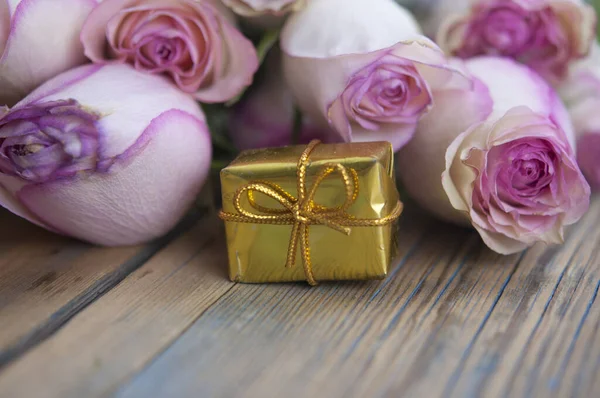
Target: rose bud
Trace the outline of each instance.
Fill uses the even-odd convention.
[[[577,165],[572,147],[574,135],[566,110],[552,88],[538,75],[530,69],[507,58],[479,57],[466,62],[466,66],[476,79],[474,89],[448,92],[436,98],[436,108],[422,120],[414,139],[398,155],[398,171],[409,193],[422,205],[444,219],[474,226],[487,245],[496,252],[506,254],[518,252],[538,242],[562,243],[564,226],[575,223],[589,209],[590,189]]]
[[[55,0],[51,1],[37,0],[0,0],[0,27],[0,50],[2,54],[0,61],[0,105],[13,105],[42,83],[62,72],[86,62],[82,47],[79,41],[79,33],[88,14],[96,4],[96,0]]]
[[[322,0],[309,2],[305,8],[292,15],[283,28],[280,44],[284,53],[284,73],[287,82],[300,108],[317,124],[330,127],[338,134],[338,141],[390,141],[397,151],[413,137],[418,120],[432,108],[434,97],[441,91],[470,85],[470,81],[457,69],[450,65],[442,52],[433,42],[421,35],[418,25],[411,14],[391,0]]]
[[[571,69],[568,78],[560,88],[560,93],[568,108],[575,130],[577,138],[578,158],[579,165],[590,183],[596,189],[600,189],[600,67],[600,49],[597,43],[588,58],[575,64]]]
[[[126,65],[86,65],[57,76],[41,86],[10,110],[6,109],[0,119],[0,204],[16,214],[52,231],[101,245],[127,245],[140,243],[161,236],[174,226],[191,205],[207,177],[211,159],[211,143],[204,116],[196,102],[162,77],[141,73]]]
[[[307,118],[303,117],[299,137],[293,137],[295,126],[295,105],[291,94],[283,78],[279,53],[272,51],[265,63],[265,72],[262,77],[245,96],[243,100],[234,107],[233,112],[229,125],[229,132],[235,146],[240,150],[291,145],[295,143],[305,144],[314,139],[319,139],[323,142],[335,141],[335,135],[327,128],[319,128]]]
[[[460,13],[460,7],[465,1],[453,2],[439,7],[438,13],[449,12],[445,17],[437,35],[437,42],[446,52],[464,59],[480,55],[494,55],[510,57],[528,65],[547,79],[555,83],[563,79],[570,63],[583,57],[588,53],[595,34],[596,15],[593,8],[582,0],[538,0],[534,1],[516,0],[479,0],[466,7]]]
[[[95,63],[117,62],[133,64],[136,69],[150,73],[168,75],[180,89],[202,102],[210,103],[225,102],[239,95],[252,83],[253,76],[258,68],[258,58],[253,44],[235,27],[232,13],[217,1],[175,0],[104,0],[89,16],[82,30],[81,37],[87,56]]]

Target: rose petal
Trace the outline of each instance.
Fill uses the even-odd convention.
[[[132,149],[121,156],[109,174],[96,174],[80,180],[75,178],[42,185],[30,185],[21,189],[18,195],[22,203],[45,224],[93,243],[105,245],[127,245],[140,243],[157,237],[167,232],[188,208],[184,205],[192,202],[205,178],[210,161],[210,155],[199,156],[195,148],[210,148],[210,138],[206,125],[195,117],[182,111],[173,110],[164,113],[152,121]],[[181,191],[182,186],[194,187],[194,190]],[[162,182],[159,190],[155,185],[156,181]],[[164,158],[167,153],[172,159]],[[182,192],[173,196],[172,192]]]
[[[528,248],[528,244],[508,237],[503,234],[492,232],[475,225],[475,227],[485,244],[491,249],[500,254],[508,255],[520,252]]]
[[[122,153],[136,141],[140,133],[152,120],[157,115],[174,108],[190,113],[203,120],[203,116],[194,101],[182,101],[181,93],[165,78],[138,73],[129,65],[113,65],[101,67],[94,65],[86,65],[60,76],[58,80],[42,86],[35,91],[24,101],[18,105],[34,102],[39,98],[49,101],[71,98],[83,105],[100,113],[102,117],[99,123],[102,159],[111,158]],[[101,134],[104,132],[119,131],[119,134]],[[46,87],[57,87],[51,91]],[[160,96],[155,95],[158,89]],[[128,101],[121,100],[129,97]]]
[[[107,26],[110,20],[122,10],[129,8],[139,3],[139,0],[103,0],[100,6],[96,7],[93,12],[87,19],[81,30],[80,39],[83,44],[85,51],[85,55],[91,60],[96,63],[102,63],[107,61],[106,56]]]
[[[341,55],[329,58],[312,58],[284,55],[284,71],[288,84],[302,110],[322,126],[332,125],[344,141],[351,141],[355,128],[348,123],[346,113],[342,105],[335,103],[336,98],[343,93],[352,77],[362,69],[377,62],[386,63],[386,57],[412,62],[428,84],[430,90],[447,89],[471,86],[471,80],[464,76],[460,68],[450,64],[443,58],[443,54],[433,47],[424,46],[420,41],[398,43],[390,48],[364,54]],[[385,131],[392,134],[385,136],[385,140],[397,142],[396,150],[411,137],[414,126],[400,126],[395,129],[391,126],[385,127]],[[357,134],[362,136],[368,129],[357,128]],[[396,134],[403,133],[407,134],[397,138]]]
[[[397,170],[404,184],[411,195],[423,206],[441,217],[457,223],[465,223],[466,216],[455,211],[454,207],[467,212],[469,208],[464,205],[452,180],[442,176],[445,167],[445,155],[455,158],[461,139],[454,141],[457,135],[486,120],[491,113],[493,105],[487,87],[475,78],[473,90],[447,90],[438,92],[435,97],[436,105],[429,114],[424,117],[419,124],[417,133],[404,149],[399,152]],[[472,182],[473,176],[469,174],[463,178]],[[427,162],[427,167],[422,167],[423,161]],[[448,194],[442,189],[442,182]]]
[[[228,57],[224,69],[216,76],[214,84],[196,91],[195,97],[200,101],[212,103],[226,101],[238,95],[243,89],[252,83],[254,74],[257,70],[259,65],[254,45],[230,24],[221,23],[221,34],[224,39],[225,51]]]
[[[15,195],[25,184],[25,183],[14,177],[5,175],[0,173],[0,205],[15,214],[37,225],[47,229],[53,229],[46,225],[42,221],[19,202]]]
[[[96,0],[57,0],[50,2],[42,0],[22,0],[18,5],[12,18],[11,30],[0,63],[0,103],[13,104],[37,86],[46,80],[66,70],[85,62],[85,58],[81,44],[78,39],[79,32],[87,15],[96,4]],[[45,40],[38,40],[41,36]]]
[[[327,0],[327,1],[310,1],[306,7],[292,15],[286,23],[281,33],[281,46],[284,52],[294,57],[317,58],[335,57],[341,55],[367,53],[377,51],[394,45],[400,41],[423,40],[418,23],[410,13],[390,0],[372,0],[368,2],[361,0]]]
[[[444,102],[444,96],[437,94],[435,107],[421,122],[415,137],[399,155],[399,171],[408,190],[424,206],[446,219],[459,223],[464,222],[465,216],[478,231],[487,245],[498,253],[509,254],[522,250],[536,242],[557,243],[562,241],[564,227],[577,221],[589,207],[589,188],[574,160],[574,154],[565,131],[570,127],[562,104],[557,99],[550,87],[524,67],[500,58],[488,57],[466,61],[467,68],[489,91],[487,111],[469,113],[478,103],[474,94],[472,103],[465,101],[464,93]],[[443,149],[447,145],[445,164],[441,163]],[[440,171],[442,175],[441,191],[438,181]]]
[[[570,63],[586,55],[595,36],[596,14],[591,6],[580,0],[541,0],[537,1],[519,0],[489,0],[473,3],[469,6],[463,1],[441,1],[427,25],[431,26],[432,21],[442,22],[437,35],[437,42],[449,53],[465,58],[481,55],[498,55],[511,57],[528,65],[548,79],[556,83],[563,80]]]
[[[217,1],[202,1],[184,0],[177,2],[162,0],[105,0],[91,13],[82,30],[81,39],[87,56],[95,62],[109,63],[112,56],[119,62],[130,62],[139,69],[151,73],[167,73],[183,91],[194,95],[199,101],[211,103],[227,101],[237,96],[252,83],[254,73],[258,68],[258,58],[253,44],[234,26],[232,14]],[[185,43],[185,52],[189,58],[177,58],[177,62],[166,66],[157,66],[155,60],[150,60],[136,45],[149,45],[153,40],[157,40],[157,31],[161,37],[179,37],[180,47]],[[149,19],[155,20],[157,13],[173,22],[173,26],[168,26],[164,20],[154,26],[152,31],[144,30]],[[147,18],[139,17],[148,13]],[[166,29],[177,30],[170,33]],[[104,52],[108,45],[109,52]],[[184,49],[180,48],[180,54]]]

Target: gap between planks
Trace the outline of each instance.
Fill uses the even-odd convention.
[[[178,238],[120,284],[77,316],[55,335],[8,367],[0,377],[0,396],[57,397],[99,396],[115,389],[142,370],[174,342],[200,317],[216,303],[220,302],[236,285],[227,280],[224,242],[221,238],[215,242],[210,238],[223,230],[206,220],[207,225],[200,225]],[[430,220],[419,217],[405,216],[401,224],[416,223],[421,230],[430,224]],[[408,243],[414,240],[411,236],[401,246],[401,251],[406,252]],[[310,291],[304,284],[297,284],[298,288]],[[259,289],[265,286],[249,286],[245,288]],[[290,285],[277,285],[284,290]],[[416,231],[408,227],[412,234]]]
[[[600,202],[596,201],[589,215],[570,233],[568,241],[559,249],[538,246],[521,255],[499,256],[482,247],[473,234],[441,225],[423,241],[414,256],[407,258],[390,279],[380,285],[358,284],[325,285],[310,290],[297,286],[282,287],[237,285],[199,318],[173,345],[114,395],[120,398],[154,396],[203,396],[226,397],[241,394],[246,397],[282,396],[375,397],[422,396],[506,396],[503,389],[510,381],[509,375],[517,371],[518,377],[508,396],[566,396],[575,379],[562,379],[566,392],[546,387],[553,376],[559,374],[563,363],[573,363],[573,369],[586,370],[581,391],[598,392],[593,375],[594,367],[569,358],[569,350],[561,346],[562,341],[576,341],[581,328],[592,344],[595,321],[591,317],[593,299],[597,293],[599,264],[594,249],[600,240],[600,230],[595,229],[600,211]],[[525,343],[530,334],[540,334],[533,328],[539,317],[545,318],[545,339],[551,339],[551,352],[529,350]],[[562,321],[548,310],[542,314],[549,300],[551,306],[567,306],[559,311],[577,322]],[[528,352],[523,372],[513,368],[517,362],[512,359],[524,351]],[[534,379],[529,378],[537,368],[527,362],[540,355],[542,362]],[[566,287],[553,294],[555,284]],[[497,366],[487,365],[491,354]],[[574,273],[557,281],[562,272]],[[590,358],[593,366],[600,351]],[[555,366],[555,355],[560,356],[559,367]],[[583,277],[589,283],[575,282]],[[524,382],[530,385],[524,389],[519,386]],[[558,340],[552,330],[560,331]]]
[[[223,246],[210,247],[189,259],[201,236],[198,231],[181,237],[73,319],[67,326],[11,365],[0,377],[0,396],[70,397],[115,395],[119,397],[146,397],[146,396],[233,396],[243,391],[245,396],[401,396],[403,393],[433,397],[488,389],[506,383],[513,369],[507,366],[516,353],[520,354],[539,317],[545,318],[557,298],[567,302],[567,313],[575,312],[576,324],[584,322],[579,303],[584,301],[584,314],[597,315],[597,307],[590,308],[589,288],[582,291],[583,282],[550,294],[562,272],[564,260],[576,256],[580,250],[598,244],[596,235],[579,247],[600,212],[597,201],[589,216],[571,234],[563,249],[532,248],[519,262],[520,256],[500,257],[483,248],[474,233],[418,219],[401,232],[401,251],[405,257],[385,282],[325,284],[313,290],[302,285],[233,285],[225,280]],[[597,274],[574,262],[573,272],[592,283]],[[490,354],[500,357],[495,368],[481,378],[481,369]],[[496,333],[503,333],[503,343],[487,347]],[[595,336],[587,323],[578,328],[583,336]],[[596,265],[588,250],[581,250],[586,264]],[[542,272],[549,281],[535,285],[536,272]],[[587,383],[581,388],[591,392],[594,388],[587,375],[583,379]],[[563,323],[564,336],[572,336],[573,330]],[[505,352],[506,340],[516,342]],[[523,333],[515,333],[515,326],[522,326]],[[571,281],[567,269],[563,281]],[[570,302],[574,293],[582,297]],[[575,341],[573,351],[582,349]]]
[[[22,355],[56,333],[76,315],[105,294],[148,260],[182,232],[188,229],[207,212],[207,208],[195,208],[172,231],[163,237],[145,246],[124,248],[102,249],[52,234],[6,213],[2,215],[24,233],[14,237],[6,236],[4,242],[10,238],[17,244],[11,245],[14,253],[8,264],[0,264],[4,267],[18,267],[17,260],[27,261],[14,271],[29,275],[33,280],[16,281],[17,275],[11,278],[10,274],[0,275],[5,278],[2,282],[6,290],[12,287],[12,294],[6,292],[0,302],[0,324],[7,324],[15,329],[8,334],[5,329],[0,336],[0,371]],[[30,308],[24,308],[25,304],[12,308],[18,304],[13,300],[21,298],[25,300],[39,290],[40,295],[51,297],[61,293],[68,297],[38,305],[47,314],[39,313],[32,303]],[[108,263],[100,265],[84,280],[84,276],[72,276],[78,272],[75,268],[85,267],[85,257],[96,255],[100,256]],[[48,266],[45,251],[58,257],[60,271],[51,271]],[[38,249],[38,242],[41,247],[40,257],[22,256]],[[52,285],[63,284],[58,292],[52,290]],[[119,259],[124,262],[116,265],[112,261]],[[38,236],[40,240],[31,240],[31,235]],[[29,309],[36,310],[36,314],[28,314]]]
[[[66,382],[81,382],[84,389],[94,389],[102,380],[89,380],[94,376],[101,376],[105,371],[111,375],[105,381],[117,382],[123,375],[110,359],[124,355],[125,360],[117,365],[127,364],[136,369],[138,358],[129,356],[131,347],[139,349],[142,357],[148,353],[153,356],[160,348],[166,335],[169,341],[176,338],[186,327],[173,329],[171,320],[179,314],[164,307],[165,301],[155,297],[157,285],[165,281],[185,284],[192,289],[201,284],[196,273],[194,277],[188,273],[196,271],[199,264],[208,264],[214,267],[207,271],[202,282],[215,282],[224,287],[222,291],[215,291],[215,296],[200,300],[186,301],[181,293],[186,291],[170,284],[165,294],[172,294],[172,302],[176,305],[188,302],[193,310],[197,309],[196,304],[202,305],[211,303],[233,286],[221,269],[214,269],[215,265],[224,265],[217,261],[207,261],[211,257],[224,253],[224,247],[213,245],[213,250],[207,251],[215,241],[215,236],[220,230],[215,217],[205,217],[191,229],[175,240],[116,286],[75,316],[57,332],[10,364],[0,374],[0,397],[26,396],[31,397],[67,396],[60,392]],[[160,328],[157,334],[147,335],[155,345],[135,345],[136,341],[143,341],[137,333],[132,333],[131,322],[136,320],[140,310],[143,314],[146,307],[153,303],[158,305],[156,316],[145,319],[150,324],[139,324],[138,332],[142,334],[154,326]],[[93,395],[87,392],[73,393],[75,397],[100,395],[97,390]],[[113,335],[106,336],[105,331],[117,333],[123,340],[115,339]],[[194,310],[192,318],[184,317],[190,324],[199,314]]]

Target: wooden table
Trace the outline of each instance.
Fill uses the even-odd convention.
[[[146,397],[446,397],[600,397],[600,260],[598,253],[600,238],[600,200],[595,201],[585,219],[569,231],[563,247],[538,246],[522,254],[503,257],[485,248],[474,232],[436,222],[409,203],[401,224],[399,257],[389,278],[381,282],[327,283],[313,289],[304,284],[258,285],[235,284],[227,280],[222,230],[215,216],[198,211],[174,233],[151,246],[104,249],[56,236],[0,210],[0,397]]]

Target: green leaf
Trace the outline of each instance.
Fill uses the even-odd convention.
[[[226,167],[231,163],[230,159],[213,159],[211,163],[211,171],[214,172],[219,172]]]
[[[293,128],[292,132],[292,136],[291,145],[295,145],[299,144],[301,137],[302,130],[303,124],[303,116],[300,110],[296,107],[294,110]]]
[[[596,14],[599,15],[600,13],[600,0],[593,0],[592,3],[596,11]],[[600,40],[600,23],[598,24],[597,25],[597,35]]]
[[[260,66],[263,63],[268,53],[275,45],[278,42],[280,34],[280,29],[268,30],[270,31],[265,32],[263,36],[258,44],[256,49]]]
[[[217,148],[229,153],[237,153],[238,151],[228,137],[230,113],[230,111],[221,105],[210,104],[212,105],[203,105],[204,114],[205,113],[213,144]]]

